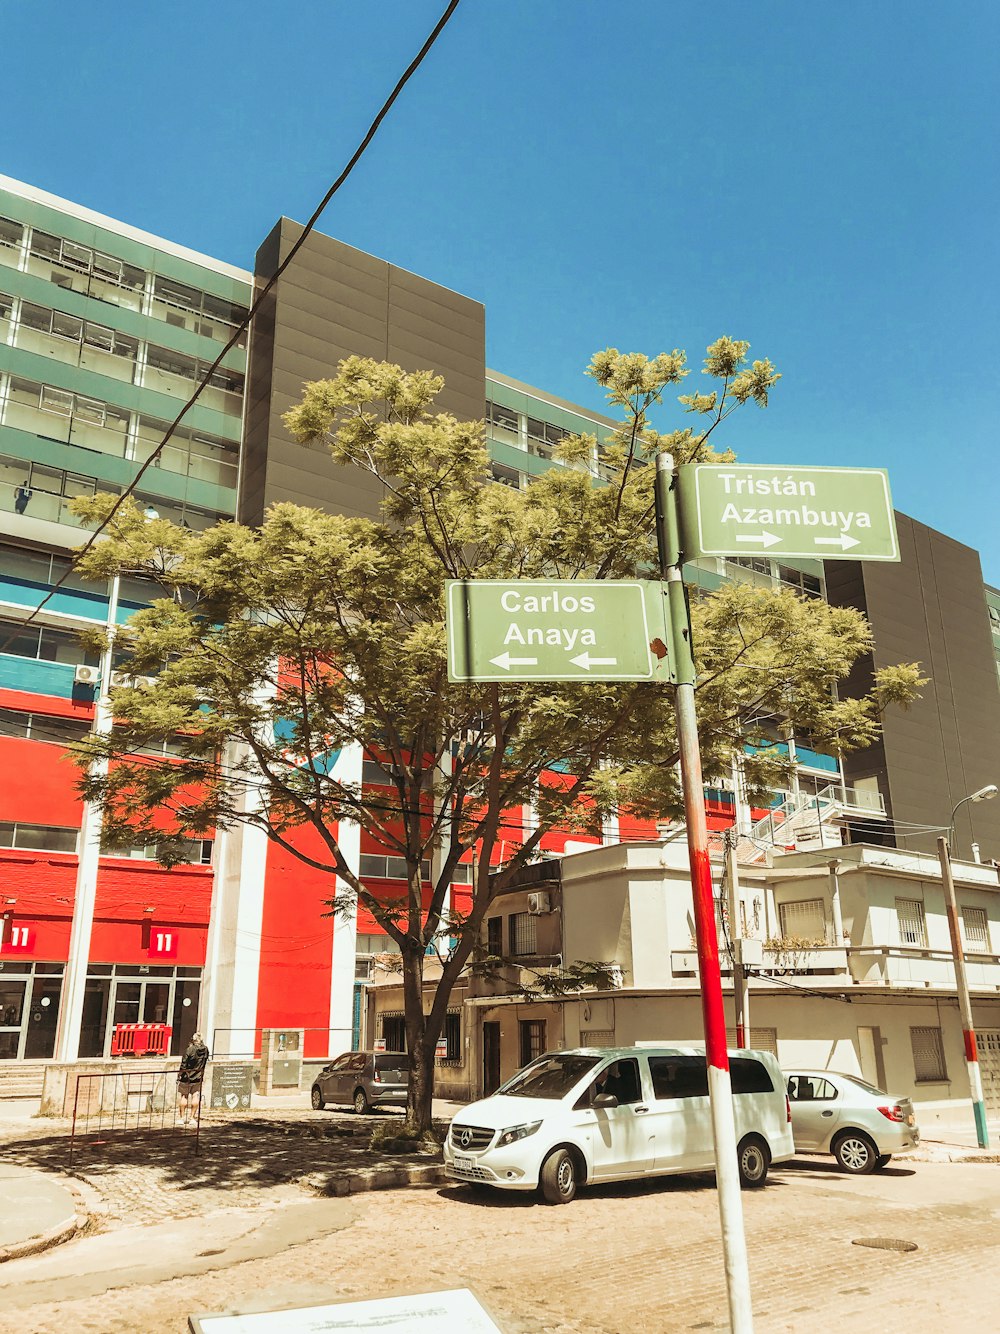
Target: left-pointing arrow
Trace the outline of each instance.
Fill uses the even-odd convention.
[[[494,658],[490,659],[491,664],[496,665],[507,671],[514,666],[518,666],[537,665],[538,659],[534,657],[512,657],[506,649],[502,654]]]
[[[593,666],[613,666],[617,665],[617,658],[599,657],[590,656],[586,651],[576,657],[569,660],[574,664],[579,666],[585,670],[589,670]]]

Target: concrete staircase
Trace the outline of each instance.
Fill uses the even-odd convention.
[[[37,1062],[0,1061],[0,1100],[40,1098],[42,1094],[44,1078],[47,1063]]]

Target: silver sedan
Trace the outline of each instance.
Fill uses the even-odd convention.
[[[843,1171],[854,1174],[865,1174],[884,1167],[893,1155],[918,1147],[920,1136],[911,1100],[907,1097],[894,1098],[857,1077],[829,1071],[795,1071],[787,1073],[787,1090],[791,1109],[793,1133],[796,1151],[808,1153],[833,1153]]]

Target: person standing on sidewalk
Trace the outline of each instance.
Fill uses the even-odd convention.
[[[182,1058],[177,1079],[177,1089],[180,1114],[184,1125],[189,1125],[193,1116],[197,1117],[201,1098],[202,1084],[205,1070],[209,1057],[209,1051],[200,1033],[195,1032]]]

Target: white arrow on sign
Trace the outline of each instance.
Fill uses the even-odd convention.
[[[537,665],[538,661],[537,657],[512,657],[506,649],[502,654],[490,660],[491,663],[496,665],[505,670],[509,670],[513,666]]]
[[[852,538],[843,532],[841,535],[835,538],[827,537],[816,537],[814,540],[815,544],[834,545],[840,546],[844,551],[860,544],[858,540]]]
[[[570,660],[574,665],[578,665],[585,670],[589,670],[593,666],[613,666],[617,665],[617,658],[599,657],[591,657],[588,652],[584,651],[583,653],[575,657]]]
[[[736,535],[735,539],[737,542],[750,543],[761,543],[765,549],[781,542],[782,538],[764,530],[761,534],[753,535]]]

